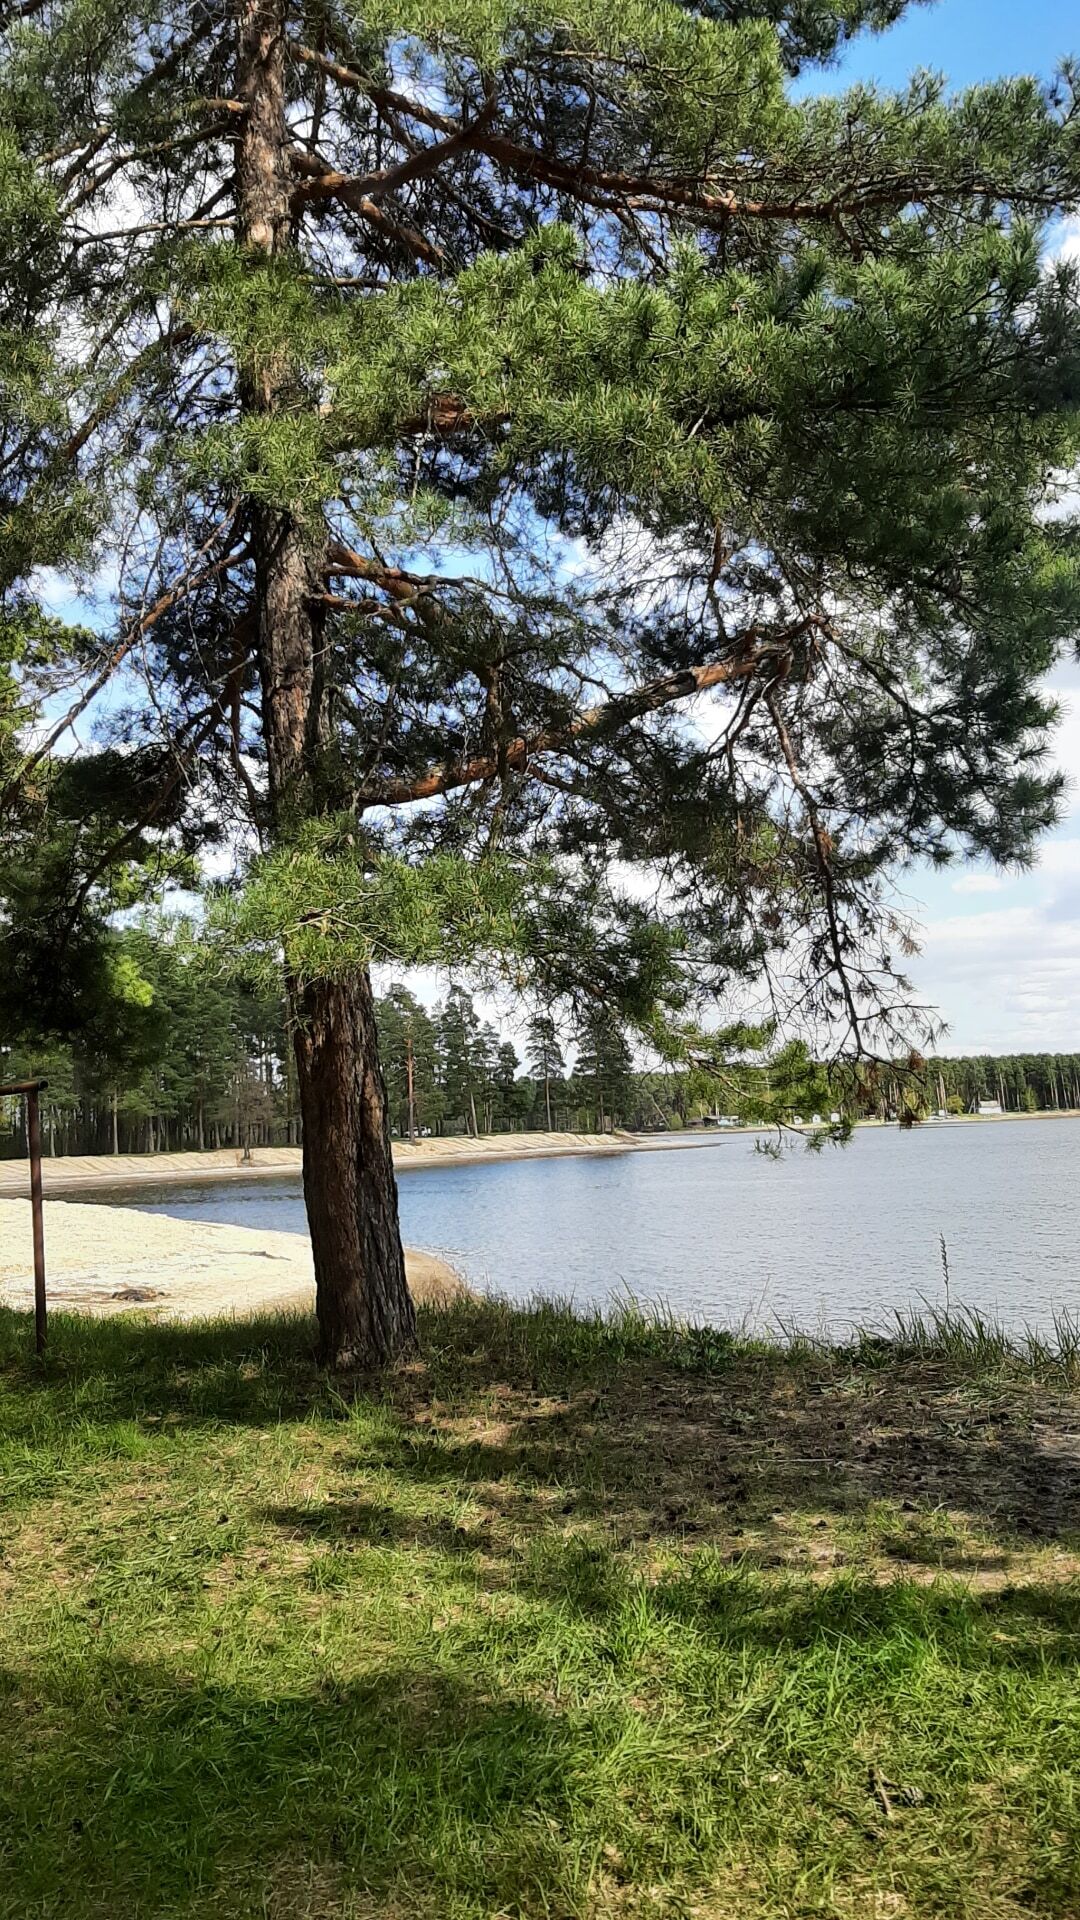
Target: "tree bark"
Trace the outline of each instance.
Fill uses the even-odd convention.
[[[288,987],[303,1130],[304,1191],[315,1266],[321,1359],[331,1366],[380,1366],[406,1350],[414,1338],[415,1319],[404,1271],[385,1091],[379,1057],[370,977],[361,969],[345,980]],[[288,841],[303,821],[333,802],[322,786],[321,760],[325,737],[322,630],[325,617],[315,596],[321,587],[320,532],[298,514],[256,498],[247,507],[255,578],[256,645],[273,831],[279,842]],[[245,253],[268,260],[289,250],[291,188],[285,78],[286,38],[283,0],[237,0],[236,93],[246,108],[235,145],[238,243]],[[290,398],[291,370],[286,360],[264,359],[241,374],[240,405],[249,413],[271,414]]]
[[[407,1081],[408,1127],[410,1141],[416,1143],[416,1119],[414,1077],[414,1053],[411,1021],[406,1024],[406,1059]]]
[[[303,1179],[315,1268],[321,1358],[334,1366],[382,1365],[407,1349],[415,1337],[415,1315],[406,1282],[391,1151],[387,1093],[379,1060],[371,979],[365,969],[342,981],[316,982],[299,995],[294,1043],[303,1123]]]

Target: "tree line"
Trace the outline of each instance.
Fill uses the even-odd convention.
[[[400,1138],[521,1131],[675,1130],[723,1117],[752,1122],[812,1120],[814,1105],[852,1120],[970,1112],[989,1099],[1010,1113],[1080,1109],[1080,1053],[935,1057],[815,1079],[789,1049],[770,1063],[727,1064],[721,1077],[637,1066],[626,1033],[611,1009],[602,1005],[564,1020],[537,1010],[514,1043],[481,1016],[470,993],[455,985],[431,1008],[404,986],[395,983],[375,1001],[392,1132]],[[187,922],[146,921],[113,936],[111,991],[83,1039],[0,1047],[0,1078],[44,1074],[49,1084],[41,1104],[45,1149],[52,1154],[148,1153],[301,1144],[302,1126],[284,996],[212,969]],[[0,1101],[0,1156],[25,1153],[20,1101]]]
[[[885,1072],[860,1087],[854,1102],[860,1118],[876,1115],[887,1119],[908,1111],[920,1118],[939,1111],[957,1115],[976,1111],[982,1102],[997,1102],[1005,1113],[1080,1110],[1080,1053],[1019,1053],[1004,1055],[979,1055],[930,1058],[893,1073]]]
[[[0,1047],[0,1079],[42,1075],[49,1081],[41,1106],[45,1150],[54,1154],[150,1153],[302,1143],[302,1123],[284,996],[214,970],[186,923],[151,922],[114,934],[108,992],[81,1037]],[[576,1066],[566,1073],[563,1041],[551,1016],[536,1016],[525,1035],[525,1057],[478,1014],[472,997],[457,985],[431,1010],[403,986],[393,985],[375,1004],[393,1132],[403,1136],[467,1132],[474,1135],[539,1127],[601,1131],[638,1124],[658,1107],[631,1069],[631,1051],[617,1019],[603,1007],[568,1029]],[[0,1101],[0,1154],[10,1157],[25,1152],[20,1101]]]

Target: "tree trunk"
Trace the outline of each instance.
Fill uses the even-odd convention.
[[[410,1141],[414,1143],[417,1135],[416,1120],[414,1076],[414,1054],[411,1021],[406,1028],[406,1062],[407,1084],[408,1127]]]
[[[414,1336],[414,1313],[405,1278],[384,1082],[380,1065],[370,978],[360,970],[344,981],[318,982],[289,993],[301,1114],[305,1198],[315,1265],[321,1358],[334,1366],[383,1364],[408,1348]],[[324,614],[316,597],[324,586],[317,534],[295,514],[254,497],[247,506],[256,585],[253,609],[273,833],[278,842],[287,841],[305,819],[334,804],[322,787],[325,706],[322,667]],[[250,256],[267,260],[290,249],[290,136],[286,109],[286,42],[284,0],[237,0],[236,95],[247,108],[235,144],[239,246]],[[240,406],[249,414],[275,413],[283,402],[295,404],[288,360],[265,356],[240,377]]]
[[[316,1299],[322,1361],[332,1366],[379,1365],[390,1360],[412,1345],[416,1317],[406,1283],[391,1153],[387,1095],[377,1049],[373,993],[366,970],[342,982],[316,982],[298,996],[295,1051],[303,1125],[303,1180],[316,1274]]]

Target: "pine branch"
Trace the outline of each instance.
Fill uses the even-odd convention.
[[[709,224],[737,219],[835,224],[865,212],[899,208],[920,201],[973,197],[1053,208],[1061,199],[1061,185],[1050,181],[1018,195],[1013,187],[966,166],[951,177],[918,166],[843,184],[820,196],[747,196],[709,174],[675,175],[624,172],[571,163],[486,128],[477,121],[464,144],[489,157],[515,178],[547,185],[601,211],[689,214]],[[467,133],[462,123],[419,100],[374,83],[357,71],[294,41],[290,48],[296,58],[319,69],[348,90],[363,92],[376,107],[442,133],[448,141]]]
[[[68,142],[62,147],[42,155],[39,164],[46,166],[57,164],[62,160],[77,156],[60,178],[59,185],[62,192],[91,164],[96,156],[106,144],[113,130],[112,122],[97,125],[86,134]]]
[[[313,172],[313,163],[309,156],[295,152],[292,158],[297,170],[312,176],[292,191],[292,205],[295,211],[310,203],[339,198],[351,206],[368,201],[374,203],[412,181],[425,177],[436,171],[452,156],[475,143],[472,128],[463,128],[445,140],[422,147],[394,167],[366,175],[348,175],[332,169]]]
[[[488,753],[462,761],[439,765],[414,778],[390,779],[367,785],[355,796],[358,808],[408,804],[497,778],[502,771],[527,772],[535,755],[564,752],[582,738],[610,732],[648,714],[717,686],[745,679],[764,666],[773,666],[788,652],[794,641],[816,623],[810,616],[793,629],[758,646],[759,630],[750,628],[740,638],[737,651],[724,660],[697,667],[689,667],[650,682],[584,710],[564,724],[514,738],[498,753]]]
[[[226,216],[207,218],[194,217],[189,219],[168,220],[146,223],[136,226],[103,231],[84,232],[75,236],[71,243],[73,248],[121,240],[128,241],[151,234],[164,233],[179,233],[196,230],[228,228],[235,225],[235,217],[231,214]]]
[[[510,424],[513,415],[506,409],[475,410],[456,395],[445,393],[431,396],[422,413],[406,415],[395,423],[393,431],[396,439],[447,439],[475,431],[490,431]],[[336,409],[329,405],[323,412],[322,417],[326,439],[340,452],[366,446],[366,440],[357,440],[354,429],[338,426]]]
[[[452,134],[458,131],[458,123],[451,118],[395,92],[378,86],[359,72],[300,42],[290,40],[289,49],[295,58],[317,70],[349,91],[361,92],[379,107],[387,106],[437,130]]]
[[[540,182],[600,211],[689,215],[708,224],[720,224],[731,219],[832,224],[869,211],[896,210],[914,202],[960,197],[1010,198],[1000,184],[969,171],[952,178],[936,179],[926,171],[913,168],[879,184],[862,182],[845,185],[822,197],[748,198],[705,175],[632,174],[568,163],[499,134],[479,132],[469,144],[518,179]],[[1058,194],[1049,189],[1023,196],[1026,204],[1056,205]]]
[[[121,639],[111,648],[98,672],[85,684],[78,698],[21,762],[0,794],[0,813],[13,801],[19,787],[50,754],[128,657],[141,639],[176,605],[208,580],[236,565],[246,556],[246,548],[231,552],[206,568],[192,567],[164,593],[160,595],[152,607],[129,627]],[[210,551],[221,536],[234,525],[238,508],[234,507],[197,551],[194,560],[198,561]]]
[[[132,149],[117,155],[85,184],[64,209],[65,214],[72,214],[91,200],[125,167],[169,154],[174,154],[223,136],[231,136],[234,130],[230,121],[218,121],[184,134],[175,135],[140,149]],[[245,111],[242,103],[230,103],[241,113]]]
[[[55,449],[35,478],[27,498],[27,505],[35,492],[39,495],[67,468],[71,466],[91,437],[119,404],[141,372],[165,349],[180,344],[195,336],[195,328],[184,322],[148,344],[112,383],[99,403],[62,445]],[[23,441],[6,456],[2,468],[9,469],[27,454],[31,441]]]
[[[411,255],[433,266],[444,266],[446,259],[443,249],[410,225],[393,219],[382,210],[366,189],[367,183],[373,183],[378,191],[380,181],[384,182],[383,191],[389,191],[387,175],[357,176],[345,175],[328,168],[325,161],[293,148],[289,159],[295,172],[313,175],[310,181],[294,189],[292,203],[294,211],[302,211],[305,193],[316,205],[325,200],[335,200],[355,213],[366,223],[402,247]],[[423,169],[416,169],[409,177],[417,177]],[[390,174],[400,173],[401,169],[393,169]]]
[[[327,575],[368,580],[381,587],[395,600],[412,601],[439,588],[459,587],[468,584],[460,575],[449,578],[437,575],[421,575],[371,559],[336,541],[327,548],[326,569]]]
[[[229,712],[232,682],[237,668],[231,671],[226,685],[205,713],[194,716],[190,724],[193,730],[182,744],[175,742],[173,766],[156,790],[150,803],[136,821],[108,845],[84,877],[72,902],[68,918],[68,929],[73,928],[93,889],[110,869],[137,847],[143,833],[159,819],[181,783],[196,764],[200,751]]]
[[[195,327],[186,322],[168,330],[141,350],[110,386],[101,400],[59,451],[50,465],[69,464],[75,459],[92,435],[119,403],[140,375],[160,354],[185,343],[195,337]]]
[[[835,975],[839,984],[858,1057],[864,1054],[861,1020],[854,998],[841,938],[837,894],[831,859],[832,843],[821,819],[817,803],[802,774],[773,686],[765,693],[765,702],[771,717],[792,784],[802,803],[810,825],[821,882],[829,933],[829,941]]]

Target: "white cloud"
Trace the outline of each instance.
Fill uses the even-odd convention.
[[[1048,262],[1063,261],[1080,265],[1080,215],[1071,215],[1060,220],[1054,226],[1046,256]]]
[[[951,890],[954,894],[968,895],[996,893],[1005,889],[1010,884],[1006,876],[993,872],[974,870],[964,874],[952,883]]]
[[[1052,838],[1045,841],[1040,850],[1036,870],[1036,875],[1054,878],[1080,878],[1080,838]]]
[[[950,1027],[944,1046],[949,1051],[987,1050],[998,1051],[1071,1050],[1080,1035],[1080,918],[1053,920],[1035,904],[948,917],[930,922],[925,929],[924,951],[916,970],[920,989],[934,1000]]]
[[[1051,744],[1051,760],[1068,775],[1069,786],[1064,823],[1039,846],[1036,863],[1030,871],[1001,873],[979,866],[948,876],[920,875],[911,888],[922,897],[922,952],[910,970],[920,997],[934,1005],[948,1029],[946,1051],[1070,1051],[1080,1045],[1080,809],[1077,776],[1080,771],[1080,667],[1071,662],[1056,669],[1048,691],[1061,703],[1062,717]],[[1076,222],[1076,244],[1080,248],[1080,222]]]

